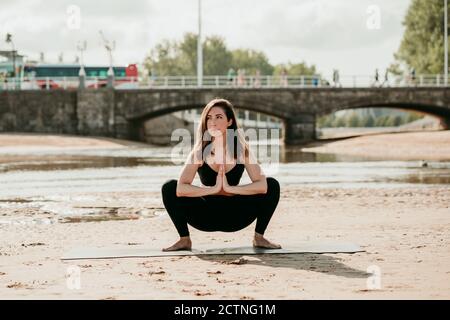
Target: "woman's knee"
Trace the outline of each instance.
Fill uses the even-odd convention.
[[[267,182],[267,194],[274,194],[279,195],[280,193],[280,186],[279,181],[272,177],[268,177],[266,178]]]
[[[169,179],[171,180],[168,180],[163,184],[161,190],[163,198],[171,195],[176,195],[177,180],[173,179]]]

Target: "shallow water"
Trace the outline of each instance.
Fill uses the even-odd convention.
[[[175,165],[171,159],[172,148],[156,147],[134,148],[61,150],[44,149],[28,151],[3,150],[0,156],[0,208],[26,208],[39,207],[39,211],[58,216],[60,222],[98,221],[112,219],[135,219],[143,217],[154,217],[165,208],[149,207],[145,204],[140,205],[126,199],[119,199],[122,204],[114,206],[98,206],[76,207],[71,204],[75,201],[104,202],[119,200],[107,193],[120,192],[160,192],[161,185],[167,180],[177,178],[180,172],[181,164]],[[304,186],[345,188],[360,188],[422,187],[427,188],[446,185],[450,185],[450,161],[398,161],[374,160],[329,154],[304,153],[294,148],[283,151],[280,155],[281,161],[271,166],[263,165],[267,176],[274,176],[279,180],[282,187],[291,185]],[[54,218],[44,217],[31,219],[32,223],[54,223]],[[250,183],[249,179],[245,172],[241,183]],[[197,176],[193,183],[200,184]],[[0,223],[5,223],[4,218]]]

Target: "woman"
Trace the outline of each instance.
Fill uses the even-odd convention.
[[[196,142],[186,161],[178,180],[169,180],[162,187],[162,196],[165,207],[180,236],[179,240],[171,246],[163,249],[163,251],[190,250],[193,245],[189,235],[188,224],[197,229],[209,232],[215,231],[230,232],[241,230],[257,219],[253,243],[254,247],[278,249],[282,246],[271,242],[263,236],[278,203],[280,195],[280,186],[276,179],[269,177],[265,177],[259,165],[250,150],[249,146],[237,124],[235,113],[232,104],[224,99],[214,99],[207,104],[202,113],[197,133]],[[245,168],[253,183],[238,186],[241,177]],[[193,179],[198,171],[203,186],[192,186]]]

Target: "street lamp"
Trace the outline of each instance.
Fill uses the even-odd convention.
[[[197,82],[199,87],[203,86],[202,85],[203,73],[203,58],[202,54],[201,27],[201,0],[198,0],[198,29],[197,50]]]
[[[77,45],[77,48],[80,53],[80,61],[79,80],[79,86],[80,88],[84,88],[85,86],[85,78],[86,74],[84,66],[84,61],[83,52],[86,50],[87,46],[87,42],[85,41],[84,40],[82,44],[80,41]]]
[[[6,36],[6,43],[11,43],[12,47],[13,66],[13,74],[14,80],[16,76],[16,72],[15,55],[15,47],[14,43],[12,39],[12,35],[9,33],[7,33]]]
[[[115,48],[115,41],[113,41],[112,46],[106,39],[102,31],[100,30],[99,32],[102,38],[105,47],[108,52],[109,56],[109,68],[107,72],[108,80],[108,87],[113,87],[113,76],[114,78],[113,63],[112,52]]]

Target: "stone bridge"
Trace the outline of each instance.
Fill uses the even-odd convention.
[[[373,107],[389,107],[422,112],[439,117],[447,128],[450,126],[450,89],[445,87],[420,87],[396,88],[385,88],[235,88],[208,89],[200,88],[181,88],[134,90],[91,89],[72,91],[66,90],[6,91],[0,92],[0,132],[25,132],[62,133],[92,136],[104,136],[124,139],[139,140],[143,125],[147,120],[176,111],[204,107],[208,101],[216,97],[228,99],[238,108],[262,113],[282,119],[284,123],[284,140],[286,144],[301,144],[315,139],[315,123],[317,117],[323,115],[346,109]]]

